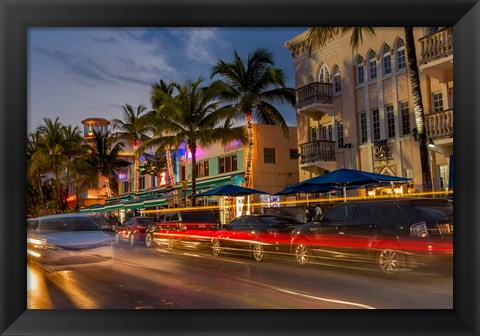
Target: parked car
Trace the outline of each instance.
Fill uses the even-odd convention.
[[[386,274],[395,274],[399,271],[422,266],[437,264],[451,264],[453,259],[453,207],[449,201],[444,199],[399,198],[397,199],[372,200],[342,203],[326,212],[319,223],[308,223],[297,228],[291,240],[291,250],[299,264],[305,265],[314,258],[318,261],[327,262],[334,260],[341,260],[358,263],[360,261],[374,263]]]
[[[187,210],[173,210],[161,213],[155,225],[150,226],[147,231],[145,239],[145,243],[147,247],[151,247],[154,243],[158,245],[166,245],[170,250],[180,246],[187,247],[191,247],[195,248],[204,245],[208,246],[212,233],[218,230],[220,223],[213,211]]]
[[[101,229],[95,221],[87,215],[79,214],[61,214],[27,219],[27,255],[29,260],[51,271],[70,269],[86,266],[105,264],[111,262],[113,254],[112,247],[112,240]]]
[[[121,241],[127,240],[133,247],[138,241],[144,241],[148,227],[156,222],[156,219],[153,217],[131,217],[124,222],[121,226],[118,226],[115,232],[115,241],[118,245]]]
[[[211,243],[213,255],[218,256],[224,252],[237,252],[250,254],[256,261],[260,261],[264,260],[266,253],[288,253],[292,232],[298,227],[304,223],[292,218],[286,216],[270,215],[248,215],[239,217],[234,220],[224,229],[218,231],[213,239]]]

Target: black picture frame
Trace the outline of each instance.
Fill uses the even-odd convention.
[[[292,1],[249,0],[239,1],[202,0],[168,1],[50,1],[44,0],[28,1],[0,0],[1,25],[0,138],[1,167],[0,172],[0,273],[0,330],[3,335],[158,335],[305,335],[310,334],[341,335],[479,335],[479,197],[479,98],[480,91],[479,60],[480,4],[473,0],[361,1]],[[454,310],[384,310],[380,311],[326,310],[181,310],[170,311],[144,310],[26,310],[26,257],[25,224],[26,164],[25,155],[27,127],[27,78],[28,68],[27,51],[28,27],[47,27],[222,26],[323,26],[454,26],[455,136],[455,247]]]

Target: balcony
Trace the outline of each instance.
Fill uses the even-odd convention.
[[[304,115],[313,119],[318,120],[322,118],[324,114],[333,115],[333,84],[327,83],[314,82],[297,89],[297,109],[298,113]]]
[[[453,69],[453,28],[444,28],[444,29],[419,39],[421,47],[421,55],[419,63],[419,67],[421,71],[430,76],[435,78],[441,82],[445,82],[447,80],[445,72]]]
[[[335,154],[335,141],[316,140],[316,141],[300,144],[301,152],[301,159],[300,163],[301,165],[314,163],[317,162],[336,161]]]
[[[448,109],[450,110],[445,110],[431,113],[425,115],[426,129],[428,138],[436,139],[443,138],[453,138],[453,109]]]

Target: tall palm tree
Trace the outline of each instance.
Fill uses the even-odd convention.
[[[68,196],[68,188],[70,181],[70,177],[72,172],[75,168],[73,164],[75,158],[85,155],[88,148],[86,147],[87,145],[83,143],[82,138],[80,131],[77,126],[73,127],[70,125],[66,125],[63,130],[65,139],[64,147],[64,151],[66,159],[64,163],[65,167],[66,177],[66,191],[65,195]]]
[[[114,138],[110,136],[110,132],[103,133],[94,131],[94,140],[91,147],[88,160],[87,160],[90,165],[95,168],[98,173],[105,178],[105,185],[108,198],[112,197],[111,181],[115,179],[118,174],[118,169],[119,169],[125,166],[124,162],[118,158],[118,157],[124,146],[122,142],[117,142],[113,145]]]
[[[62,165],[66,158],[65,153],[65,148],[67,144],[65,141],[65,134],[64,132],[65,126],[59,122],[58,116],[54,121],[48,118],[44,118],[44,124],[37,128],[40,135],[37,151],[32,155],[32,160],[45,163],[50,171],[54,173],[55,189],[60,211],[64,210],[64,202],[62,194],[59,173],[61,171]]]
[[[415,48],[415,43],[413,31],[413,27],[404,27],[405,37],[405,45],[407,56],[409,77],[411,82],[412,94],[414,106],[415,119],[418,131],[418,138],[420,153],[420,158],[422,173],[422,186],[424,191],[432,191],[432,179],[429,167],[429,162],[427,144],[427,140],[425,124],[425,117],[419,78],[418,63]],[[362,43],[364,34],[372,36],[375,34],[375,28],[371,27],[313,27],[309,29],[307,42],[310,52],[316,48],[323,48],[329,39],[346,34],[351,31],[352,33],[350,43],[353,49],[357,49]]]
[[[146,112],[146,106],[139,104],[135,112],[131,105],[127,104],[123,105],[124,120],[117,119],[113,119],[113,130],[119,129],[114,135],[117,139],[125,140],[133,145],[134,153],[134,186],[133,190],[136,194],[139,189],[139,175],[138,171],[139,165],[139,156],[138,149],[142,142],[148,139],[148,135],[147,134],[149,130],[148,126],[145,122],[145,119],[143,113]]]
[[[217,142],[226,142],[235,139],[243,140],[245,138],[243,132],[238,129],[233,129],[224,126],[220,128],[219,123],[225,120],[225,110],[221,109],[217,109],[218,103],[214,101],[216,92],[210,88],[200,87],[203,79],[199,79],[195,81],[187,81],[181,85],[176,83],[174,85],[178,93],[174,98],[167,93],[162,91],[157,92],[162,100],[162,104],[157,110],[155,116],[151,116],[151,121],[156,127],[153,137],[145,142],[141,147],[156,146],[160,148],[178,147],[185,142],[192,155],[192,195],[196,194],[196,181],[197,175],[196,156],[197,146],[208,147]],[[164,134],[165,129],[169,129],[169,135]]]
[[[42,173],[46,172],[47,163],[40,160],[43,157],[38,157],[37,161],[32,159],[32,158],[36,151],[38,150],[40,138],[40,134],[37,129],[37,131],[32,133],[28,135],[27,140],[27,176],[29,180],[33,185],[36,183],[39,191],[40,199],[41,203],[44,204],[45,200],[42,185]]]
[[[150,112],[154,114],[154,118],[157,110],[161,107],[163,102],[162,97],[163,95],[158,92],[161,92],[171,97],[172,97],[174,93],[175,86],[173,82],[168,83],[162,80],[151,85],[151,101],[154,111]],[[173,188],[175,195],[178,191],[174,188],[176,184],[176,180],[173,167],[173,162],[171,154],[171,148],[166,148],[165,153],[170,184]],[[165,130],[165,135],[169,135],[169,130]]]
[[[211,78],[219,75],[220,79],[212,83],[212,87],[217,93],[217,97],[228,104],[225,108],[230,108],[230,114],[226,120],[228,124],[232,121],[245,118],[247,126],[248,146],[244,183],[244,187],[251,187],[252,166],[254,149],[254,140],[252,123],[254,118],[261,123],[279,125],[283,128],[284,134],[288,137],[288,127],[283,117],[274,105],[278,103],[288,103],[295,107],[296,100],[295,89],[285,87],[285,77],[282,70],[274,66],[273,57],[270,51],[261,48],[255,50],[244,60],[235,50],[233,60],[229,62],[220,59],[212,69]],[[246,212],[248,196],[246,196],[242,213]]]

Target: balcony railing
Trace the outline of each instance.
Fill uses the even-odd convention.
[[[309,143],[300,144],[301,152],[301,164],[319,161],[336,161],[335,154],[335,141],[317,140],[319,141],[307,142]]]
[[[453,136],[453,109],[448,109],[450,110],[445,110],[425,115],[427,135],[427,137],[432,138],[445,137],[449,137]]]
[[[420,64],[424,64],[437,59],[448,56],[453,54],[453,28],[446,28],[432,34],[419,39],[421,46],[421,57]]]
[[[315,104],[333,104],[333,84],[327,83],[314,82],[298,89],[297,90],[297,108],[301,108]]]

